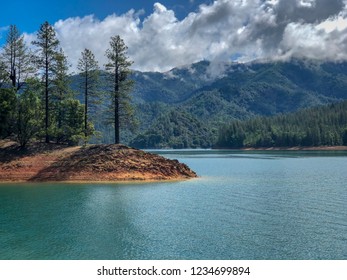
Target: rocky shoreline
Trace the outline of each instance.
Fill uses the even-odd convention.
[[[68,147],[59,145],[38,143],[31,145],[23,151],[13,143],[3,143],[0,147],[0,182],[107,182],[130,181],[143,181],[182,180],[197,177],[197,174],[186,165],[175,160],[170,160],[158,155],[131,148],[124,145],[89,145],[85,147]]]

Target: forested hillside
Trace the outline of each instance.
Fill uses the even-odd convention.
[[[196,147],[196,143],[187,146],[182,143],[194,143],[184,140],[192,136],[184,133],[184,129],[174,135],[168,133],[176,126],[184,126],[188,124],[182,121],[182,115],[200,123],[196,126],[204,128],[193,130],[196,138],[205,139],[204,143],[215,143],[219,128],[234,120],[245,120],[259,116],[270,116],[278,114],[294,112],[298,110],[341,101],[347,98],[347,63],[320,63],[316,61],[307,61],[294,60],[287,62],[256,63],[240,64],[233,63],[229,64],[221,63],[217,66],[210,62],[205,61],[172,70],[166,73],[147,73],[135,72],[132,76],[135,82],[133,97],[136,102],[136,111],[140,124],[135,140],[130,143],[142,148],[167,147],[176,147],[176,143],[181,143],[179,146],[190,147]],[[160,115],[169,115],[173,109],[178,116],[176,122],[168,121]],[[163,134],[162,127],[166,127]]]
[[[144,133],[139,134],[135,139],[131,141],[130,145],[135,147],[144,148],[210,148],[213,144],[213,136],[211,130],[203,122],[198,120],[188,113],[172,110],[160,116],[148,130]]]
[[[270,147],[316,146],[322,146],[347,145],[347,100],[339,103],[302,110],[298,112],[289,114],[282,114],[271,117],[259,117],[244,121],[234,121],[227,125],[224,125],[219,131],[219,136],[215,147],[221,148]]]

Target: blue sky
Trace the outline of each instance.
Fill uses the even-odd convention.
[[[0,32],[0,47],[4,42],[8,26],[14,23],[23,33],[25,41],[29,47],[32,41],[36,39],[36,33],[41,23],[47,20],[54,26],[62,47],[74,70],[82,51],[87,47],[94,53],[101,67],[106,63],[105,54],[111,36],[120,35],[128,47],[128,55],[134,62],[134,69],[145,71],[167,71],[174,67],[187,65],[204,59],[214,62],[213,71],[223,71],[223,63],[232,61],[243,62],[255,60],[285,60],[293,57],[335,61],[347,60],[347,2],[343,0],[159,0],[155,1],[91,0],[34,0],[30,1],[8,0],[1,3]]]
[[[174,10],[177,18],[180,19],[184,18],[189,12],[197,10],[199,5],[203,3],[212,3],[208,0],[165,0],[161,1],[143,0],[129,0],[127,1],[121,0],[38,0],[22,1],[24,0],[10,0],[1,2],[1,10],[0,27],[5,27],[14,24],[23,32],[31,33],[39,29],[40,24],[47,20],[52,24],[61,19],[66,19],[72,17],[82,17],[88,15],[94,14],[97,18],[101,20],[113,13],[120,15],[125,13],[132,9],[136,11],[144,10],[144,17],[153,11],[153,6],[155,2],[160,2],[170,10]]]

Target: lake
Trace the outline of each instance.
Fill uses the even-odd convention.
[[[156,151],[164,156],[177,159],[187,164],[198,173],[199,178],[180,182],[113,184],[0,184],[0,259],[214,259],[342,259],[347,260],[347,152],[252,152],[201,150],[183,150],[179,151]]]

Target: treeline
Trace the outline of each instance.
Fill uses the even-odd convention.
[[[306,146],[324,146],[347,145],[347,101],[343,102],[304,110],[295,113],[278,115],[273,117],[260,117],[244,121],[234,121],[229,124],[222,127],[219,132],[218,140],[215,146],[219,148],[234,148],[257,147],[283,147]]]
[[[81,55],[77,65],[78,73],[78,92],[73,90],[71,86],[70,65],[67,57],[64,53],[53,26],[46,22],[39,27],[36,40],[29,46],[25,44],[24,38],[15,25],[11,25],[8,32],[5,45],[0,49],[0,139],[8,138],[16,141],[23,147],[31,140],[41,140],[47,143],[53,142],[74,145],[81,143],[87,143],[91,137],[97,135],[94,125],[95,116],[102,112],[104,125],[112,125],[114,130],[113,137],[115,143],[120,143],[120,131],[122,127],[130,126],[135,123],[134,112],[130,101],[130,91],[133,83],[129,78],[131,62],[127,56],[127,47],[122,39],[118,36],[110,37],[109,48],[104,52],[108,62],[105,66],[106,77],[100,85],[100,68],[94,54],[88,49],[81,50]],[[77,98],[78,93],[82,93],[83,97],[81,101]]]

